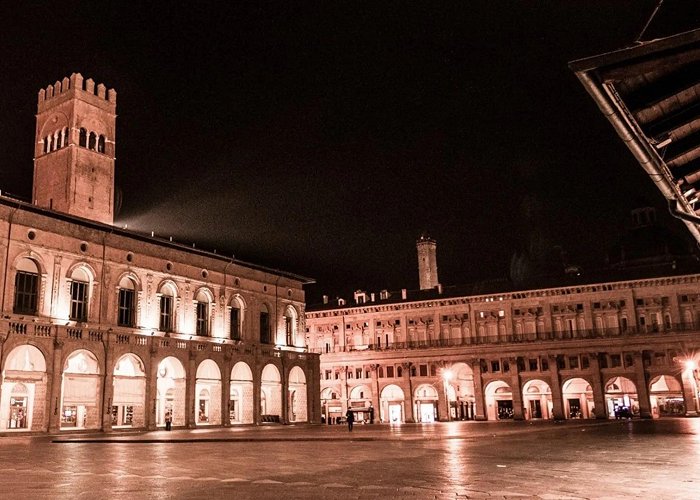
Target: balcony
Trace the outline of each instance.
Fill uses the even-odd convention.
[[[574,341],[600,339],[629,338],[645,336],[657,336],[688,332],[698,332],[700,328],[692,323],[680,323],[668,325],[649,325],[645,327],[629,327],[625,329],[619,328],[593,329],[566,331],[558,332],[554,331],[516,334],[512,333],[504,335],[474,337],[416,340],[383,344],[371,344],[355,346],[336,346],[330,352],[387,351],[465,346],[505,344],[523,344],[553,341]],[[309,350],[315,353],[324,354],[326,350],[322,348]]]

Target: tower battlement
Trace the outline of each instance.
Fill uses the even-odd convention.
[[[116,106],[116,91],[113,89],[108,89],[104,84],[100,83],[96,85],[92,78],[84,79],[80,73],[74,73],[69,77],[64,77],[61,81],[57,80],[53,85],[49,85],[45,88],[40,89],[38,93],[38,104],[40,107],[47,101],[68,93],[72,90],[83,92],[93,95],[110,103]]]

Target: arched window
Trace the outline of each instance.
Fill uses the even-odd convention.
[[[84,269],[78,268],[73,271],[70,280],[70,319],[77,321],[86,321],[88,316],[88,295],[89,279],[88,275]]]
[[[87,132],[85,128],[81,128],[79,134],[79,146],[83,147],[87,147]]]
[[[48,136],[45,136],[43,140],[43,152],[46,153],[48,152],[49,147],[49,141]]]
[[[286,344],[289,346],[293,346],[294,344],[297,331],[297,317],[296,310],[292,306],[288,306],[286,310],[284,315],[285,325],[285,330]]]
[[[30,259],[24,258],[18,264],[15,279],[15,291],[13,312],[17,314],[36,314],[37,310],[38,282],[38,269],[36,263]]]
[[[97,147],[97,151],[100,153],[104,153],[105,151],[105,136],[103,135],[99,135]]]
[[[53,137],[54,136],[50,135],[48,137],[48,152],[54,151],[53,150]]]
[[[174,307],[174,293],[171,287],[166,285],[161,289],[160,304],[160,314],[159,327],[160,331],[167,332],[173,331],[174,325],[174,313],[173,315]]]
[[[55,147],[56,150],[61,149],[62,145],[62,130],[61,132],[60,130],[55,133],[54,137],[54,141]]]
[[[119,282],[118,297],[118,325],[121,326],[133,327],[135,323],[135,286],[132,279],[125,277]]]
[[[200,336],[208,336],[209,332],[209,299],[207,295],[204,291],[200,291],[197,295],[195,302],[196,308],[196,334]]]
[[[241,340],[242,336],[243,305],[238,298],[234,298],[231,303],[230,314],[229,318],[230,320],[230,338],[234,340]]]
[[[63,145],[64,147],[68,146],[69,142],[69,129],[70,128],[66,127],[63,132]]]
[[[91,150],[95,150],[96,146],[97,137],[95,133],[94,132],[90,132],[89,136],[89,140],[88,147]]]
[[[263,304],[260,311],[259,325],[260,327],[260,342],[264,344],[268,344],[272,342],[272,336],[270,320],[270,315],[267,306]]]

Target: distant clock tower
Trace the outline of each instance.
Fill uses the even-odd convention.
[[[39,91],[34,160],[33,203],[42,207],[111,225],[114,221],[114,195],[116,108],[116,92],[112,89],[107,90],[103,84],[96,85],[92,79],[84,80],[81,74],[74,74]]]

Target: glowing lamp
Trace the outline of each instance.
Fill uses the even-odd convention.
[[[692,371],[696,369],[697,367],[697,365],[695,361],[690,359],[685,361],[685,368],[690,371]]]

